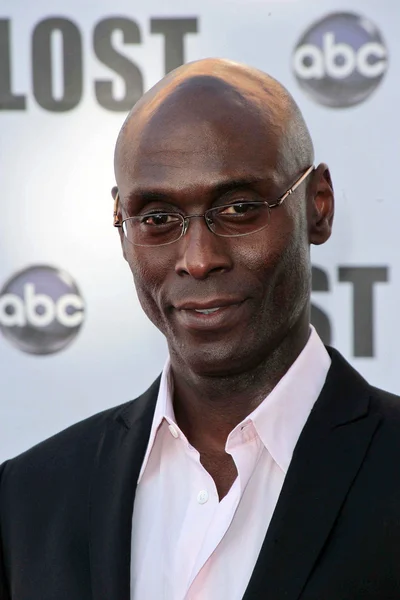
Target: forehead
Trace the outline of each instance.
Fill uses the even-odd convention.
[[[276,114],[276,106],[271,106],[250,89],[240,90],[227,86],[204,85],[204,81],[199,85],[192,85],[169,95],[155,106],[150,102],[137,116],[133,115],[122,142],[116,167],[117,181],[122,195],[133,192],[134,188],[173,191],[210,187],[225,180],[249,177],[269,179],[278,186],[285,174],[280,172],[280,153],[282,138],[285,134],[285,120]]]

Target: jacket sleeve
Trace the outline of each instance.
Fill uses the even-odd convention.
[[[5,469],[6,463],[3,463],[0,467],[0,600],[12,600],[8,590],[8,586],[6,578],[4,559],[3,550],[3,542],[1,533],[2,519],[5,517],[2,513],[2,476]]]

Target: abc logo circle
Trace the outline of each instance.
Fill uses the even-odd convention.
[[[359,104],[368,98],[380,83],[387,69],[387,50],[381,34],[372,22],[358,15],[350,13],[334,13],[313,24],[300,39],[293,54],[293,71],[300,86],[311,98],[323,105],[335,108],[344,108]]]
[[[84,319],[84,303],[78,288],[71,276],[64,271],[53,267],[40,265],[31,267],[20,272],[7,281],[0,293],[0,329],[5,338],[21,350],[30,354],[45,355],[57,352],[66,347],[78,334]]]

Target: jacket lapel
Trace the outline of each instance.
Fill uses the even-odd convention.
[[[114,417],[110,418],[103,436],[99,444],[90,495],[90,562],[93,600],[130,599],[130,575],[131,533],[133,506],[137,482],[148,441],[159,387],[159,378],[147,392],[133,402],[118,410]]]
[[[348,492],[361,466],[379,421],[379,416],[369,409],[369,386],[335,350],[328,349],[332,359],[332,363],[326,382],[297,443],[281,494],[254,570],[243,600],[259,600],[266,597],[276,600],[297,600],[333,526]]]

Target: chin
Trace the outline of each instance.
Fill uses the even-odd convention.
[[[174,352],[180,363],[198,376],[209,377],[225,377],[235,375],[248,370],[250,366],[254,366],[256,362],[253,349],[243,346],[243,344],[230,344],[219,341],[214,343],[190,345],[179,345],[179,353]]]

